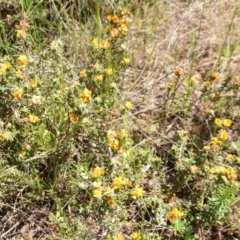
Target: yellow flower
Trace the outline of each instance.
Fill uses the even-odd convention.
[[[204,84],[207,88],[211,87],[212,83],[211,81],[205,81]]]
[[[191,79],[191,83],[197,83],[198,81],[196,77],[192,77]]]
[[[97,167],[91,172],[91,176],[94,178],[97,178],[104,174],[105,172],[104,168]]]
[[[4,141],[5,139],[5,138],[4,134],[0,134],[0,141]]]
[[[214,80],[219,80],[219,76],[217,72],[213,72],[211,75],[211,79]]]
[[[111,16],[110,20],[114,23],[119,23],[120,21],[118,17],[119,16],[113,15],[115,16]]]
[[[173,213],[169,213],[168,216],[168,220],[171,222],[175,220],[175,215]]]
[[[227,154],[226,159],[231,162],[232,160],[233,162],[233,155],[231,154]]]
[[[204,146],[203,149],[205,151],[210,151],[211,147],[210,149],[210,146],[206,145],[208,146]]]
[[[176,83],[174,82],[172,82],[167,85],[171,88],[172,88],[176,87]]]
[[[97,48],[99,47],[99,42],[97,38],[94,38],[91,43],[92,45],[93,46]]]
[[[89,119],[86,117],[82,119],[81,122],[81,123],[85,124],[89,122]]]
[[[232,125],[232,121],[229,119],[224,119],[223,124],[224,126],[229,127]]]
[[[119,189],[123,186],[121,185],[126,185],[128,181],[127,180],[126,178],[119,176],[121,177],[115,177],[113,181],[113,184],[112,184],[114,188],[115,189]]]
[[[102,40],[100,46],[100,47],[104,49],[108,49],[110,45],[110,42],[107,40]]]
[[[20,154],[20,156],[24,157],[27,153],[26,151],[22,151]]]
[[[107,75],[112,75],[113,73],[113,69],[112,68],[108,68],[107,71]]]
[[[99,74],[100,75],[96,75],[95,74],[94,79],[99,81],[103,81],[103,75]]]
[[[214,121],[214,122],[217,126],[221,126],[222,124],[222,120],[220,118],[216,118]]]
[[[120,234],[118,234],[117,239],[118,240],[125,240],[123,236]]]
[[[24,28],[20,28],[16,30],[16,38],[20,40],[25,40],[26,38],[26,29]]]
[[[219,138],[215,137],[212,137],[210,143],[210,144],[212,147],[216,147],[221,143],[222,139],[218,137]]]
[[[17,59],[16,61],[19,66],[23,66],[27,65],[27,63],[28,59],[26,55],[20,55]]]
[[[116,150],[118,150],[120,147],[120,142],[118,140],[114,139],[108,139],[108,146],[113,149]]]
[[[131,102],[127,101],[125,104],[125,108],[128,110],[130,110],[133,106]]]
[[[185,215],[184,214],[183,212],[178,210],[177,208],[173,208],[171,212],[168,214],[168,218],[171,222],[175,220],[175,218],[180,218]]]
[[[130,58],[123,58],[123,63],[128,64],[130,63]]]
[[[192,174],[194,174],[200,170],[199,167],[193,166],[192,165],[190,169]]]
[[[108,205],[112,208],[114,208],[116,206],[116,202],[112,199],[109,199],[107,202]]]
[[[1,65],[1,69],[5,71],[10,68],[11,68],[11,63],[7,61],[6,61]]]
[[[14,98],[17,99],[21,99],[22,97],[22,89],[19,89],[13,93]]]
[[[222,129],[219,134],[218,137],[221,141],[224,141],[228,139],[228,133],[226,132],[227,131]]]
[[[34,89],[35,88],[37,87],[37,82],[33,81],[29,82],[30,87]]]
[[[91,99],[92,91],[89,91],[86,87],[83,92],[84,93],[80,93],[79,96],[79,97],[82,101],[87,102],[91,101]]]
[[[146,192],[140,187],[135,187],[135,189],[131,192],[132,198],[137,199],[135,198],[143,197],[141,196],[145,195]]]
[[[102,190],[100,189],[94,189],[93,192],[93,196],[96,198],[100,199],[102,196]]]
[[[185,72],[181,69],[176,69],[174,73],[177,77],[179,77],[183,75],[184,73]]]
[[[31,114],[29,116],[29,122],[31,123],[35,123],[39,121],[40,120],[39,117],[35,116],[37,115]]]
[[[33,104],[38,105],[36,104],[41,104],[41,96],[37,96],[35,94],[32,98],[32,100]]]
[[[140,235],[136,232],[133,232],[131,235],[132,239],[135,240],[141,240],[141,239]]]
[[[73,123],[78,120],[78,116],[74,113],[70,113],[70,122]]]
[[[79,72],[79,77],[82,78],[86,77],[86,71],[84,70]]]

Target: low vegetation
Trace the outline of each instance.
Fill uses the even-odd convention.
[[[0,92],[0,233],[1,239],[84,239],[89,240],[208,239],[238,239],[240,224],[240,198],[239,191],[240,169],[240,100],[240,27],[240,4],[232,0],[165,1],[161,0],[138,1],[90,0],[86,1],[34,0],[0,1],[0,36],[0,79],[1,83]]]

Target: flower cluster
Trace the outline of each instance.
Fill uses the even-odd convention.
[[[117,132],[110,130],[108,131],[107,135],[108,141],[107,139],[108,145],[109,147],[115,150],[119,150],[121,145],[122,140],[127,136],[125,135],[127,135],[125,130],[123,129],[118,132]]]
[[[128,31],[128,27],[127,24],[131,21],[129,17],[130,13],[126,10],[120,7],[119,6],[118,10],[115,15],[112,9],[108,9],[106,12],[107,18],[110,24],[110,25],[106,27],[105,31],[109,34],[110,38],[110,42],[111,41],[123,35],[125,36],[126,35]]]
[[[228,134],[226,130],[225,129],[221,129],[218,134],[217,137],[212,137],[210,140],[210,141],[209,145],[203,147],[205,148],[202,148],[206,151],[208,151],[212,148],[216,148],[223,142],[227,140],[228,140]]]
[[[79,97],[83,102],[90,102],[92,97],[92,91],[88,90],[86,87],[83,92],[79,94],[78,98]]]
[[[6,71],[7,70],[11,68],[11,63],[7,61],[6,61],[0,65],[0,76],[2,76]]]
[[[217,126],[221,126],[230,127],[232,125],[232,121],[229,119],[224,119],[216,118],[214,121],[214,122]]]
[[[168,213],[168,217],[167,215],[169,221],[173,222],[176,218],[180,218],[184,216],[184,213],[176,208],[173,208],[169,214]]]
[[[97,178],[104,174],[105,173],[105,169],[103,168],[97,167],[91,172],[90,176],[91,174],[91,177],[96,178]]]
[[[213,174],[218,174],[225,175],[225,176],[228,180],[230,182],[236,181],[235,180],[237,177],[236,170],[230,167],[214,167],[210,169],[210,172]]]

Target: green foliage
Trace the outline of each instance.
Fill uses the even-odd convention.
[[[196,29],[190,30],[191,34],[181,33],[175,40],[175,19],[171,17],[176,8],[168,1],[54,1],[21,0],[1,3],[0,40],[0,183],[0,193],[1,237],[11,237],[22,238],[26,229],[30,228],[29,219],[34,221],[35,236],[29,229],[29,239],[130,239],[193,239],[198,234],[206,234],[218,227],[228,227],[230,232],[240,226],[232,224],[236,214],[232,212],[234,204],[238,203],[239,181],[239,161],[240,151],[238,123],[240,74],[235,76],[231,69],[234,55],[238,49],[234,24],[238,9],[234,8],[231,20],[227,27],[224,43],[217,45],[208,69],[200,69],[198,60],[202,55],[200,44],[204,43],[202,30],[208,3],[201,9]],[[159,56],[157,52],[159,46],[171,50],[161,56],[163,63],[158,67]],[[181,37],[188,36],[184,48],[180,45]],[[5,219],[16,219],[17,223]]]

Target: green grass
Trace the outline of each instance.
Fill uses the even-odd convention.
[[[232,1],[99,1],[45,1],[24,0],[1,3],[0,79],[1,83],[0,106],[0,233],[1,239],[112,239],[116,240],[184,239],[223,239],[238,238],[240,225],[239,198],[240,151],[239,136],[239,100],[240,78],[239,57],[239,5]]]

